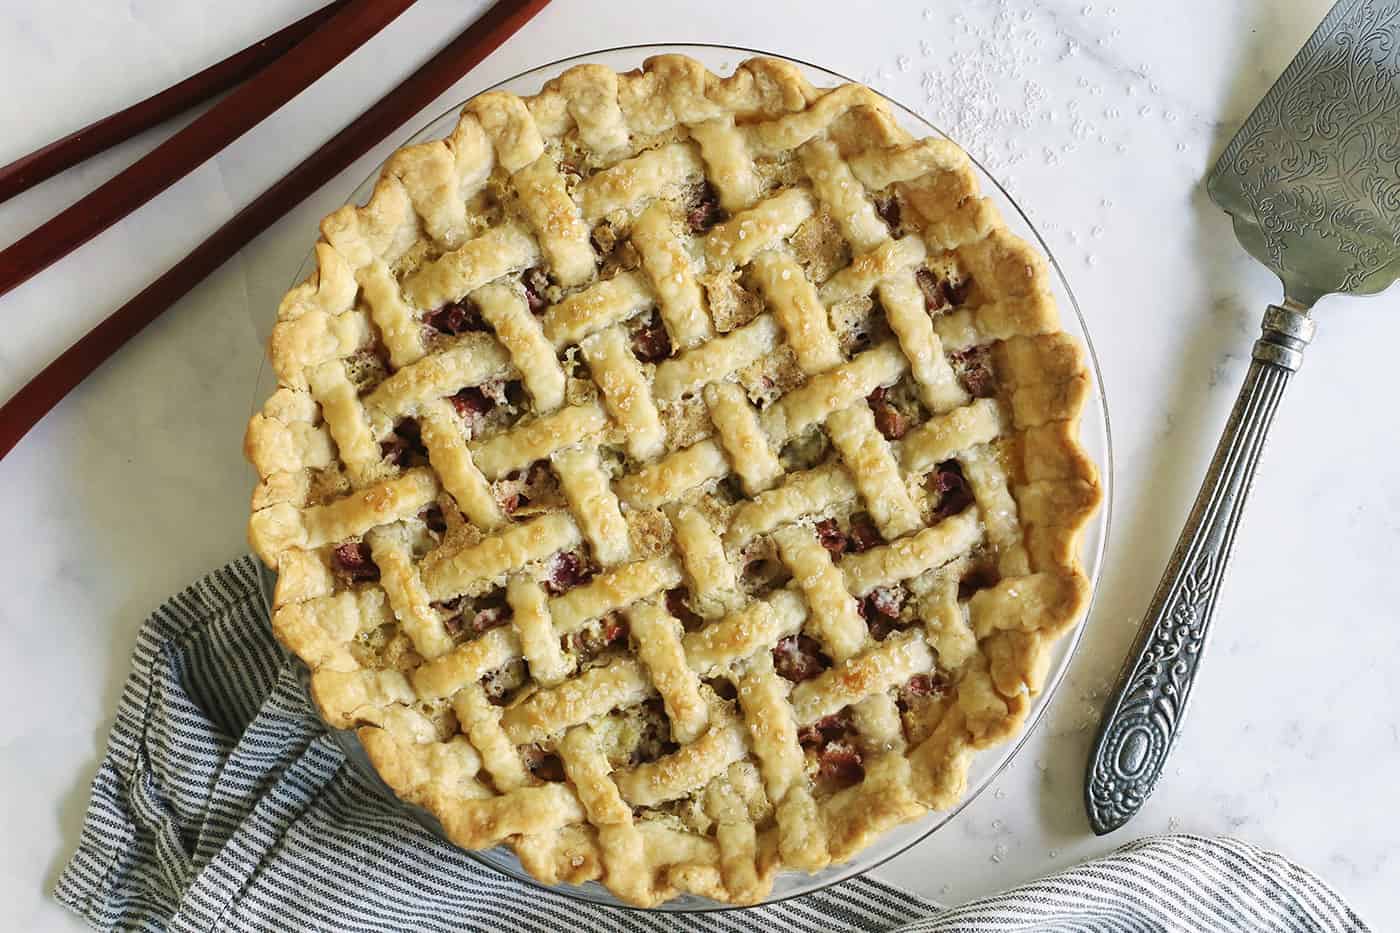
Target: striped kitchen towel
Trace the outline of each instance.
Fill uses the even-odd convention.
[[[648,913],[591,906],[511,880],[449,846],[389,804],[346,760],[307,702],[297,664],[278,647],[269,630],[252,558],[243,558],[208,576],[162,606],[143,627],[75,855],[58,880],[55,896],[99,930],[242,931],[768,931],[1067,931],[1362,931],[1368,928],[1325,883],[1285,859],[1241,842],[1178,835],[1140,840],[1112,855],[994,897],[948,910],[873,879],[857,878],[799,898],[748,910],[692,915]]]

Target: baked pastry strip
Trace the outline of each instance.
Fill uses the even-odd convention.
[[[682,643],[682,627],[659,602],[653,598],[633,604],[626,612],[637,649],[638,657],[645,666],[653,684],[663,700],[674,740],[689,747],[709,723],[709,711],[700,694],[698,679],[688,666]]]
[[[715,618],[740,605],[742,597],[737,588],[737,576],[725,553],[722,540],[708,520],[694,507],[682,505],[670,509],[667,513],[673,529],[675,543],[680,552],[689,584],[689,593],[694,610],[703,617]]]
[[[563,405],[565,391],[565,376],[537,318],[529,312],[525,299],[516,289],[493,283],[478,289],[472,295],[484,318],[508,352],[513,366],[519,373],[536,409],[543,414],[552,411]]]
[[[671,214],[662,203],[654,203],[643,212],[631,226],[631,240],[640,254],[643,269],[647,274],[657,298],[659,310],[670,336],[678,347],[687,348],[702,345],[713,337],[714,331],[685,246],[672,228]]]
[[[595,559],[605,566],[622,562],[629,557],[631,550],[626,521],[622,516],[617,498],[611,488],[609,478],[602,466],[596,448],[577,447],[558,451],[551,455],[551,461],[564,494]]]
[[[585,338],[581,346],[593,377],[597,382],[609,412],[625,433],[628,452],[635,459],[645,461],[653,458],[663,450],[665,436],[648,381],[638,362],[629,349],[627,341],[620,327],[614,326]]]
[[[784,472],[759,424],[757,416],[744,391],[734,383],[711,383],[704,388],[704,398],[713,421],[733,465],[733,469],[740,477],[745,493],[751,496],[770,488]]]
[[[830,554],[818,541],[809,527],[788,524],[773,533],[782,558],[791,570],[794,580],[806,599],[809,609],[805,629],[813,634],[833,660],[842,661],[855,655],[860,649],[867,636],[866,626],[859,612],[856,601],[846,589],[841,572],[832,562]]]
[[[827,422],[827,429],[832,442],[839,452],[847,472],[853,479],[881,535],[889,541],[914,531],[923,524],[918,509],[908,491],[888,443],[876,428],[873,416],[868,406],[859,405],[832,413]]]

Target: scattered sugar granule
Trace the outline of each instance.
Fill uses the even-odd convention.
[[[1042,127],[1040,153],[1046,166],[1056,168],[1081,149],[1095,148],[1112,153],[1121,134],[1112,132],[1104,121],[1121,119],[1128,108],[1120,103],[1124,92],[1135,95],[1138,83],[1146,89],[1146,73],[1133,66],[1129,80],[1117,87],[1106,86],[1083,53],[1091,38],[1069,35],[1037,0],[999,0],[995,3],[955,5],[935,30],[927,27],[917,36],[918,54],[926,64],[920,75],[920,86],[930,120],[944,130],[990,171],[1004,178],[1007,169],[1035,158],[1038,150],[1025,144]],[[1046,67],[1061,69],[1055,80],[1073,80],[1083,93],[1054,100],[1042,82]],[[891,67],[879,70],[879,80],[888,81],[913,70],[913,54],[891,55]],[[1078,8],[1105,15],[1106,3],[1080,1]],[[933,20],[932,9],[924,10],[925,20]],[[1041,48],[1058,49],[1044,57]],[[1113,24],[1109,21],[1102,32],[1107,35]]]

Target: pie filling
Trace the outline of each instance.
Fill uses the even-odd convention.
[[[271,348],[282,386],[250,426],[246,447],[260,474],[250,538],[280,575],[273,627],[312,668],[315,699],[332,725],[357,729],[371,759],[400,797],[430,808],[459,846],[513,845],[527,869],[547,883],[599,880],[629,903],[653,904],[687,892],[739,904],[763,900],[778,870],[814,871],[848,859],[892,826],[958,802],[969,756],[1018,730],[1053,640],[1079,617],[1088,595],[1075,541],[1098,501],[1097,477],[1074,438],[1088,377],[1077,345],[1060,333],[1042,262],[979,197],[967,158],[949,143],[910,140],[867,89],[815,90],[785,63],[756,59],[722,80],[682,57],[661,57],[629,76],[582,66],[528,100],[492,93],[470,103],[452,137],[397,152],[369,204],[327,217],[318,273],[284,300]]]

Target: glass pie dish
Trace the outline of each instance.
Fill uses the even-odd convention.
[[[813,874],[780,873],[765,904],[811,892],[869,870],[909,848],[950,821],[989,785],[1020,749],[1056,693],[1083,632],[1082,621],[1054,644],[1044,688],[1033,700],[1022,732],[1009,742],[977,754],[968,774],[967,791],[956,806],[896,827],[848,860]],[[1106,541],[1112,500],[1112,460],[1107,411],[1098,366],[1084,320],[1062,271],[1042,237],[998,182],[978,166],[976,171],[983,194],[995,204],[1011,232],[1038,246],[1054,270],[1050,286],[1063,315],[1061,327],[1087,349],[1091,365],[1089,398],[1081,417],[1080,444],[1099,469],[1105,502],[1081,535],[1081,551],[1090,585],[1096,585]],[[569,67],[586,61],[601,64],[620,72],[637,67],[649,56],[667,53],[687,54],[721,75],[746,58],[769,53],[723,46],[685,45],[643,45],[591,53],[547,64],[508,79],[492,88],[527,95],[537,92],[543,83]],[[353,731],[330,730],[351,764],[395,806],[404,810],[441,838],[448,838],[436,819],[426,810],[399,800],[379,778]],[[499,847],[468,854],[489,866],[526,883],[537,884],[507,847]],[[626,906],[599,883],[549,888],[561,894],[600,904]],[[448,135],[456,122],[460,103],[399,144],[404,145]],[[916,137],[945,135],[911,111],[891,101],[892,110],[899,123]],[[731,906],[685,894],[652,909],[668,911],[728,910]],[[850,81],[837,73],[788,58],[816,86],[826,87]],[[260,401],[276,388],[270,366],[264,365],[254,397]],[[378,169],[349,196],[346,203],[364,204],[379,174]],[[260,337],[270,331],[276,308],[269,308],[256,322]],[[294,281],[301,281],[312,270],[313,257],[309,252]]]

